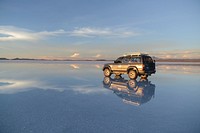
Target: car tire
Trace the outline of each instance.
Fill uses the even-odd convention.
[[[110,77],[111,73],[110,69],[106,68],[104,70],[104,76],[109,77]]]
[[[137,77],[138,76],[136,71],[134,70],[129,70],[128,75],[130,79],[136,79]]]

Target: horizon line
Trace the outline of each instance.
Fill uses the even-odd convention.
[[[0,57],[0,60],[28,60],[43,61],[113,61],[116,59],[102,59],[104,58],[100,59],[102,58],[96,59],[44,59],[40,58],[42,59],[28,58],[8,58]],[[200,62],[200,59],[192,58],[186,58],[188,59],[184,58],[169,58],[171,59],[167,58],[154,58],[155,61],[162,62],[169,62],[167,61],[172,62],[179,62],[183,61],[184,62]]]

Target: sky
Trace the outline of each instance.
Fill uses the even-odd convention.
[[[159,58],[200,58],[200,0],[0,0],[0,57],[12,58],[19,57],[17,58],[70,59],[114,59],[125,54],[137,52],[146,53]]]

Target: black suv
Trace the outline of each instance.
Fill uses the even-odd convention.
[[[104,64],[103,68],[104,74],[104,76],[108,77],[112,75],[110,74],[116,74],[116,76],[120,76],[122,74],[128,74],[129,78],[131,79],[135,79],[138,77],[136,76],[141,76],[142,78],[146,78],[152,74],[154,74],[156,71],[155,66],[155,62],[149,55],[145,54],[131,54],[129,55],[128,55],[120,57],[113,62],[115,63],[112,63]]]

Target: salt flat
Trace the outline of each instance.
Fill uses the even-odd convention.
[[[96,133],[111,132],[120,133],[124,132],[129,133],[135,132],[146,133],[161,133],[177,132],[186,133],[191,132],[195,133],[200,131],[200,122],[199,118],[200,114],[200,81],[200,69],[199,65],[186,64],[156,64],[157,73],[151,76],[146,81],[138,79],[134,81],[135,85],[131,88],[128,83],[131,82],[126,75],[119,79],[115,79],[113,75],[110,79],[105,79],[102,71],[102,67],[105,62],[100,62],[57,61],[0,61],[0,132],[5,133],[40,133],[87,132]]]

